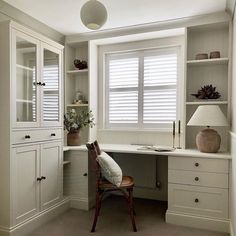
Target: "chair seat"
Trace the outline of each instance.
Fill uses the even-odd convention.
[[[118,187],[115,185],[114,185],[108,181],[107,180],[103,180],[99,183],[99,187],[102,189],[107,189],[122,188],[132,188],[134,185],[134,181],[132,177],[130,176],[123,176],[122,181],[120,186]]]

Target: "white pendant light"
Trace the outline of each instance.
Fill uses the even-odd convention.
[[[105,23],[107,19],[107,11],[104,5],[98,1],[96,0],[90,0],[84,4],[81,9],[80,14],[81,19],[84,25],[88,28],[92,30],[96,30],[101,28]]]

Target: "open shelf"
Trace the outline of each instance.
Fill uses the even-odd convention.
[[[85,69],[81,70],[77,69],[75,70],[71,70],[67,71],[67,74],[74,74],[87,73],[88,71],[88,69]]]
[[[67,104],[67,107],[88,107],[88,104]]]
[[[193,66],[210,65],[214,65],[227,64],[229,60],[228,58],[217,58],[213,59],[209,59],[195,60],[189,60],[188,59],[187,64]]]
[[[219,101],[215,100],[213,101],[198,101],[190,102],[186,102],[186,105],[222,105],[226,104],[227,106],[228,102],[229,101]]]
[[[63,165],[70,164],[72,162],[68,161],[63,161]]]

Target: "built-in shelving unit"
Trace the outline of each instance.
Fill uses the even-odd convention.
[[[189,120],[199,105],[219,105],[226,117],[228,117],[229,111],[229,72],[229,41],[229,26],[228,21],[224,23],[218,23],[200,26],[187,27],[187,42],[186,79],[186,112],[185,147],[188,148],[196,148],[195,140],[197,134],[203,127],[186,126]],[[190,94],[195,94],[199,89],[206,85],[210,85],[214,86],[221,96],[218,100],[198,100]],[[197,60],[195,58],[198,53],[205,53],[209,54],[214,51],[220,51],[220,58]],[[227,137],[227,128],[223,127],[214,127],[223,137]],[[228,150],[227,139],[222,139],[222,150]]]

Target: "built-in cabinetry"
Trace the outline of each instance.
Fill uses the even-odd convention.
[[[95,183],[96,185],[95,176],[95,168],[93,170],[88,157],[88,153],[85,147],[80,150],[76,150],[77,148],[73,150],[72,146],[69,151],[64,151],[64,161],[68,162],[71,164],[65,165],[64,170],[64,196],[70,196],[71,201],[70,205],[74,208],[82,209],[87,210],[94,206],[95,200]]]
[[[168,201],[167,222],[180,224],[194,227],[203,228],[226,232],[228,231],[229,221],[229,213],[228,211],[229,207],[228,203],[229,185],[228,181],[229,165],[229,161],[226,159],[217,159],[194,157],[180,157],[168,156]]]
[[[57,204],[62,200],[62,144],[63,138],[62,115],[62,70],[63,46],[14,22],[4,22],[0,24],[0,75],[1,79],[0,86],[0,103],[1,115],[0,122],[1,136],[0,147],[1,151],[0,164],[0,187],[1,197],[0,206],[1,210],[0,223],[0,230],[4,230],[9,233],[21,227],[29,222],[38,217]]]
[[[229,64],[230,56],[229,49],[230,29],[229,22],[221,23],[197,26],[187,27],[187,33],[186,37],[187,49],[186,76],[186,125],[199,105],[210,104],[215,104],[220,106],[225,115],[229,120],[229,106],[230,100],[229,101],[230,74],[230,62]],[[212,84],[221,95],[220,99],[212,100],[197,99],[190,94],[196,94],[199,89],[204,86]],[[195,141],[196,134],[204,127],[196,127],[186,126],[185,139],[185,144],[186,148],[196,148]],[[227,127],[214,127],[222,137],[222,141],[221,150],[228,150],[227,137]],[[196,55],[200,53],[207,53],[209,59],[196,60]],[[209,54],[214,51],[220,51],[220,58],[216,58],[210,59]]]

